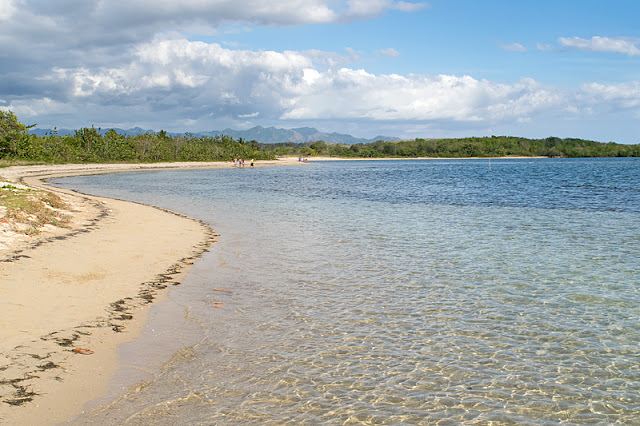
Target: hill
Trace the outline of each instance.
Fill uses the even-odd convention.
[[[290,129],[256,126],[247,130],[233,130],[235,129],[216,130],[192,133],[192,135],[197,136],[214,137],[218,135],[224,135],[229,136],[235,139],[252,140],[265,144],[288,142],[300,143],[320,141],[321,140],[328,143],[345,144],[359,144],[369,143],[380,140],[385,141],[392,141],[400,139],[398,137],[378,136],[370,139],[362,138],[358,138],[348,134],[343,134],[335,132],[331,133],[322,132],[314,128],[308,127]],[[147,133],[155,133],[155,130],[146,130],[139,127],[128,129],[113,128],[118,134],[134,136]],[[53,133],[54,129],[46,129],[32,128],[29,133],[36,135],[43,136]],[[57,134],[61,136],[75,133],[75,130],[63,129],[56,129]],[[167,132],[167,135],[172,136],[184,135],[184,133]],[[104,129],[100,129],[100,133],[104,135],[109,128]]]

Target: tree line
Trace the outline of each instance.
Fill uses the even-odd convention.
[[[0,159],[50,163],[172,162],[179,161],[230,161],[234,158],[254,158],[258,160],[274,159],[278,156],[289,155],[302,156],[325,155],[350,158],[378,158],[383,157],[404,158],[427,157],[491,157],[514,156],[573,157],[640,157],[640,145],[627,145],[610,142],[604,143],[572,138],[564,139],[553,137],[534,139],[506,136],[476,137],[444,139],[420,139],[396,141],[377,141],[369,143],[352,145],[327,143],[323,141],[296,143],[291,142],[267,144],[219,135],[214,137],[189,134],[173,136],[164,131],[152,132],[133,136],[120,134],[112,129],[104,132],[94,127],[80,129],[69,135],[59,135],[55,130],[43,136],[28,134],[29,127],[19,122],[14,113],[0,110]]]
[[[0,158],[7,160],[22,160],[34,162],[59,163],[167,162],[186,161],[230,161],[234,158],[254,158],[258,160],[275,159],[274,151],[255,141],[246,141],[241,138],[237,140],[227,136],[204,137],[188,134],[177,136],[168,135],[166,131],[152,132],[133,136],[119,134],[113,129],[103,132],[96,127],[77,129],[74,134],[59,135],[55,130],[43,136],[28,134],[28,127],[20,123],[12,112],[0,111]]]
[[[555,137],[550,137],[542,139],[532,139],[508,136],[492,136],[486,137],[451,138],[445,139],[421,139],[394,141],[376,141],[371,143],[350,145],[340,144],[328,144],[321,141],[308,144],[277,144],[276,152],[283,153],[294,153],[299,152],[305,155],[328,155],[340,157],[377,158],[386,157],[406,158],[425,157],[447,158],[519,156],[533,157],[640,157],[640,144],[632,145],[619,144],[614,142],[604,143],[573,138],[562,139]]]

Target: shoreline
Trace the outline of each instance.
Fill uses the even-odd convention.
[[[382,161],[397,160],[401,161],[406,160],[498,160],[521,159],[547,159],[552,157],[538,156],[512,156],[490,157],[331,157],[319,155],[307,157],[309,162],[318,161]]]
[[[87,403],[106,397],[110,380],[119,366],[118,349],[121,345],[138,339],[148,319],[150,302],[165,299],[169,286],[178,284],[189,268],[215,241],[215,231],[200,221],[152,206],[84,194],[50,185],[45,181],[56,177],[123,172],[180,169],[234,168],[230,162],[196,162],[190,163],[114,164],[77,164],[16,166],[0,169],[0,176],[5,179],[75,199],[81,211],[75,212],[76,220],[70,229],[62,229],[34,238],[9,252],[8,261],[0,262],[0,306],[4,313],[0,323],[0,423],[51,423],[64,421],[81,414]],[[256,162],[256,167],[301,164],[296,156],[278,160]],[[358,159],[315,156],[308,161],[346,161]],[[76,347],[94,351],[90,356],[73,352]],[[180,234],[181,247],[176,247],[176,234]]]
[[[0,169],[2,179],[58,194],[75,201],[74,221],[70,228],[46,232],[10,248],[0,263],[0,307],[3,312],[0,324],[0,423],[21,424],[49,424],[69,420],[82,412],[86,404],[107,395],[110,380],[119,366],[118,349],[122,344],[138,339],[147,320],[151,302],[165,300],[169,286],[178,285],[189,268],[216,240],[217,233],[205,223],[181,214],[152,206],[84,194],[46,184],[47,179],[67,176],[150,170],[232,168],[232,163],[212,162],[208,163],[177,163],[85,165],[17,166]],[[258,161],[255,166],[288,165],[294,161]],[[75,348],[91,350],[89,355],[76,352]]]

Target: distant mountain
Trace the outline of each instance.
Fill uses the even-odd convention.
[[[63,136],[71,134],[75,134],[75,130],[65,129],[66,128],[56,129],[45,129],[33,128],[28,131],[32,134],[40,136],[44,136],[52,134],[55,131],[58,135]],[[153,130],[145,130],[139,127],[135,127],[127,130],[119,128],[113,128],[116,132],[120,134],[136,136],[136,135],[148,133],[153,133]],[[104,135],[110,128],[100,129],[100,133]],[[178,133],[173,134],[177,135]]]
[[[46,136],[53,133],[54,129],[47,129],[31,128],[29,131],[30,134],[33,134],[39,136]],[[56,129],[54,130],[59,134],[57,135],[64,136],[69,134],[73,134],[74,132],[73,130],[65,129]]]
[[[286,129],[271,127],[266,128],[259,126],[246,130],[239,130],[227,129],[220,131],[215,130],[207,132],[196,132],[192,134],[196,136],[208,136],[213,137],[217,135],[226,135],[237,139],[241,138],[245,140],[255,140],[261,143],[269,143],[292,142],[298,143],[313,142],[321,140],[330,143],[352,144],[373,142],[378,140],[389,141],[397,140],[400,138],[385,136],[379,136],[370,139],[362,138],[358,138],[348,134],[332,133],[322,132],[314,128],[305,127],[290,129]],[[126,130],[118,128],[113,128],[118,134],[133,135],[133,136],[146,133],[153,133],[153,130],[145,130],[139,127],[130,129]],[[35,128],[30,131],[33,134],[41,136],[52,133],[53,129],[41,129]],[[56,129],[57,133],[62,136],[75,133],[75,130],[63,129]],[[184,133],[167,132],[167,134],[172,136],[183,135]],[[103,134],[110,129],[106,128],[99,131]]]
[[[385,136],[378,136],[371,139],[361,138],[357,138],[349,134],[331,133],[322,132],[314,128],[306,127],[290,129],[286,129],[271,127],[265,128],[261,126],[257,126],[247,130],[240,130],[226,129],[222,131],[202,132],[196,134],[209,136],[222,135],[230,136],[236,139],[241,138],[248,140],[255,140],[261,143],[295,142],[296,143],[313,142],[321,140],[330,143],[354,144],[359,143],[367,143],[379,140],[388,141],[397,140],[400,138]]]

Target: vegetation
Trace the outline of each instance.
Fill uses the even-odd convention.
[[[60,227],[65,227],[69,221],[67,214],[70,209],[56,194],[50,192],[33,190],[4,183],[0,189],[0,222],[11,225],[14,231],[23,232],[30,235],[37,234],[43,226],[48,224]]]
[[[392,142],[380,141],[364,144],[347,145],[341,144],[326,144],[322,141],[309,144],[275,144],[274,148],[276,153],[280,155],[328,155],[340,157],[378,158],[383,157],[408,158],[423,157],[457,158],[470,157],[501,157],[505,156],[546,157],[640,157],[640,145],[627,145],[610,142],[604,143],[572,138],[564,139],[553,137],[542,139],[530,139],[507,136],[492,136],[449,139],[421,139],[397,141]]]
[[[104,132],[94,127],[77,130],[75,134],[62,136],[55,131],[44,136],[30,135],[27,130],[31,127],[20,123],[11,111],[0,111],[0,160],[12,162],[70,163],[159,162],[190,161],[230,161],[234,158],[272,159],[280,155],[310,156],[321,155],[368,158],[383,157],[409,158],[420,157],[491,157],[514,156],[575,157],[640,157],[640,145],[627,145],[610,142],[604,143],[572,138],[564,139],[553,137],[534,139],[506,136],[476,137],[449,139],[419,139],[389,142],[379,141],[363,144],[334,144],[318,141],[311,143],[294,143],[262,144],[255,141],[236,140],[228,136],[207,137],[190,134],[171,136],[164,131],[147,133],[135,136],[118,134],[114,129]]]
[[[73,135],[58,135],[56,131],[44,136],[28,134],[28,127],[18,122],[13,113],[0,111],[0,159],[7,161],[25,161],[45,163],[133,163],[189,161],[230,161],[235,158],[275,159],[270,146],[262,145],[255,141],[246,141],[241,138],[237,140],[227,136],[203,137],[190,134],[178,136],[170,136],[164,131],[149,133],[134,136],[117,134],[113,129],[103,133],[94,127],[77,130]]]
[[[11,155],[16,155],[20,144],[29,127],[19,122],[17,118],[13,112],[0,110],[0,158]]]

